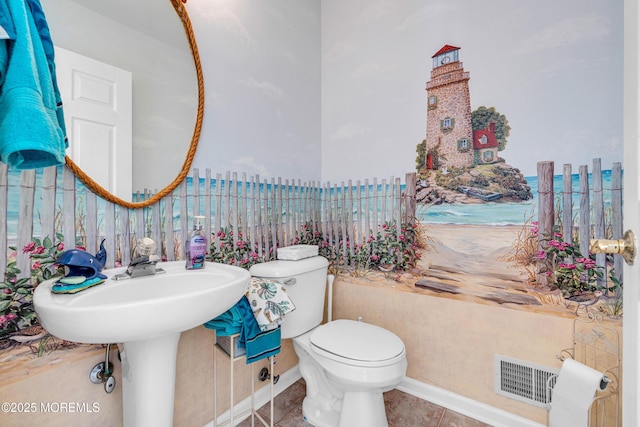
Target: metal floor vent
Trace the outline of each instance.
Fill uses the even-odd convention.
[[[495,354],[495,360],[494,371],[495,379],[494,384],[496,393],[508,397],[518,400],[540,407],[546,407],[550,401],[551,392],[547,397],[547,382],[551,376],[550,387],[554,386],[559,370],[526,362]]]

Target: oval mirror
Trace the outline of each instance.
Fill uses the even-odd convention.
[[[200,136],[204,106],[204,87],[201,65],[197,45],[184,0],[159,1],[155,0],[47,0],[43,5],[54,43],[58,47],[131,72],[132,85],[132,142],[131,153],[132,199],[134,192],[151,194],[144,200],[135,202],[125,196],[108,191],[99,178],[81,167],[76,157],[69,155],[71,150],[67,151],[66,164],[87,188],[108,201],[130,208],[139,208],[151,205],[172,192],[188,175]],[[70,150],[73,145],[72,135],[76,125],[65,118],[70,140]],[[100,169],[102,159],[93,157],[93,161]],[[56,65],[60,72],[60,65],[56,57]]]

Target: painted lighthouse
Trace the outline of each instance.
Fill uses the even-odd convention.
[[[426,168],[444,170],[452,168],[460,168],[471,167],[476,165],[471,116],[470,91],[468,83],[470,78],[469,73],[464,71],[463,65],[459,58],[459,47],[446,45],[433,55],[431,78],[426,87],[427,97]]]

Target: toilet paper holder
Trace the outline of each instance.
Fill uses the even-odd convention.
[[[555,357],[564,363],[568,359],[572,359],[597,371],[602,374],[597,391],[588,409],[588,426],[594,425],[592,421],[599,427],[621,427],[621,400],[619,386],[619,381],[621,362],[620,334],[619,329],[604,324],[602,315],[590,313],[585,317],[577,317],[573,323],[573,340],[572,347],[562,350]],[[547,410],[551,411],[552,390],[556,383],[558,375],[552,375],[547,381]],[[549,422],[548,416],[548,426],[553,427]]]
[[[600,383],[600,390],[603,391],[607,388],[610,383],[613,383],[613,381],[607,374],[603,372],[602,379]],[[562,350],[561,354],[556,355],[556,358],[563,362],[569,358],[573,359],[573,357],[563,354],[568,350]],[[551,384],[552,380],[558,376],[556,375],[551,375],[547,380],[547,389],[548,391],[553,388]]]

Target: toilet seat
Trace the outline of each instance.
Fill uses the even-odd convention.
[[[390,331],[371,324],[343,319],[330,322],[315,329],[310,336],[311,349],[318,354],[341,363],[364,367],[380,367],[392,365],[404,359],[405,355],[405,348],[402,340]]]

